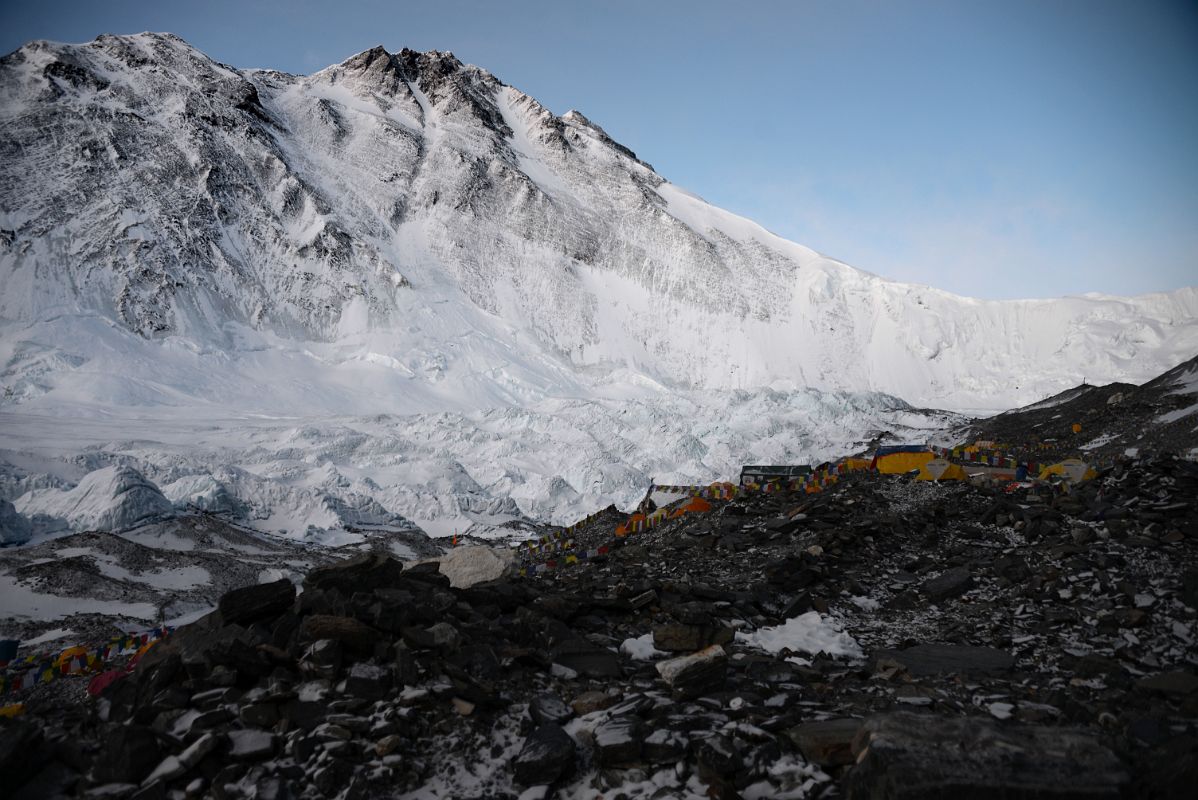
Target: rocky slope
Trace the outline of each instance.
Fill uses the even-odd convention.
[[[364,550],[379,550],[408,561],[440,555],[443,548],[418,531],[373,532],[354,542],[332,547],[311,546],[268,535],[232,524],[220,516],[192,511],[127,527],[114,533],[98,529],[46,539],[29,546],[0,549],[0,638],[45,642],[44,647],[105,640],[117,631],[144,630],[163,624],[180,624],[210,611],[223,593],[238,587],[285,577],[298,581],[315,566]]]
[[[1194,459],[1198,454],[1198,356],[1174,367],[1140,386],[1122,383],[1099,386],[1089,384],[1078,386],[1034,404],[972,423],[962,434],[967,441],[987,440],[1008,444],[1017,450],[1022,448],[1041,462],[1048,458],[1080,455],[1104,460],[1121,455],[1135,455],[1139,452],[1174,453]],[[1081,427],[1079,432],[1072,431],[1075,424]]]
[[[223,797],[583,798],[596,796],[761,798],[987,796],[1053,798],[1188,797],[1198,773],[1198,654],[1194,639],[1198,612],[1198,474],[1193,463],[1167,458],[1124,461],[1066,495],[1044,485],[1017,491],[912,482],[908,477],[855,473],[821,494],[752,494],[624,539],[613,540],[610,512],[575,533],[581,547],[609,547],[584,563],[455,589],[433,564],[406,568],[384,556],[364,556],[310,572],[300,596],[287,580],[236,590],[222,598],[219,610],[154,647],[131,674],[112,683],[96,700],[78,701],[83,680],[70,678],[25,693],[26,717],[0,723],[0,763],[16,798],[87,792],[104,796],[161,796],[177,791]]]

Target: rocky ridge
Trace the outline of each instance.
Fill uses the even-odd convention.
[[[1198,357],[1193,357],[1140,386],[1123,383],[1078,386],[1030,405],[971,423],[961,434],[967,441],[988,440],[1007,444],[1017,450],[1022,449],[1038,461],[1048,458],[1080,455],[1084,458],[1108,459],[1140,452],[1170,452],[1193,457],[1198,454]],[[1072,431],[1075,424],[1079,426],[1079,432]]]

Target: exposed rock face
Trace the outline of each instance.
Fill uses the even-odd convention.
[[[32,534],[32,527],[29,521],[15,510],[13,504],[4,499],[0,499],[0,545],[7,544],[18,544],[29,540]]]

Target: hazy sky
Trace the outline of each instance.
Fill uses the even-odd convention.
[[[0,50],[8,52],[31,38],[84,42],[103,32],[171,31],[232,66],[310,72],[374,45],[449,50],[535,97],[558,114],[576,107],[674,182],[790,238],[873,273],[989,299],[1088,292],[1129,294],[1198,285],[1198,3],[1143,0],[957,0],[953,2],[699,2],[547,2],[435,0],[416,2],[26,2],[1,1]]]

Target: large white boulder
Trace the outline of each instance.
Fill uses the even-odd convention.
[[[464,546],[451,549],[447,554],[439,559],[441,573],[449,577],[452,587],[463,588],[502,577],[515,561],[515,552],[509,548],[499,549],[483,546]]]

